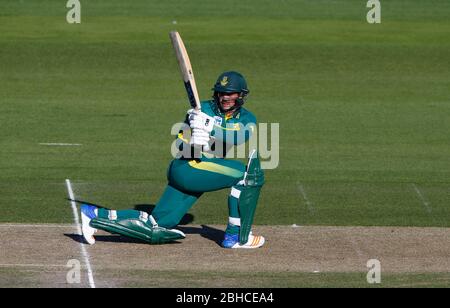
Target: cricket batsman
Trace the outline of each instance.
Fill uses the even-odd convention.
[[[233,147],[247,142],[256,128],[256,117],[243,106],[249,92],[245,78],[239,72],[229,71],[221,74],[214,85],[212,99],[201,103],[201,110],[189,109],[185,121],[188,130],[181,130],[177,137],[177,144],[180,155],[170,163],[167,174],[168,184],[163,194],[151,214],[135,210],[114,210],[83,204],[81,208],[83,238],[91,245],[95,243],[94,235],[98,229],[112,233],[142,240],[151,244],[162,244],[185,238],[185,234],[176,228],[182,218],[202,195],[202,194],[227,188],[231,190],[228,199],[229,219],[222,244],[223,248],[259,248],[265,243],[264,237],[252,234],[251,229],[261,189],[264,183],[264,174],[256,151],[252,152],[246,165],[236,160],[225,159],[227,152]]]

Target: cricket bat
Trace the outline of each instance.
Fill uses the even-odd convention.
[[[194,76],[190,60],[184,44],[178,32],[173,30],[170,34],[170,38],[172,42],[176,55],[180,69],[182,77],[187,93],[190,105],[197,110],[201,110],[201,107],[198,93]]]
[[[182,77],[187,93],[190,105],[197,111],[201,111],[201,106],[199,97],[194,76],[190,60],[187,51],[183,42],[178,32],[176,31],[170,32],[170,36],[176,55],[180,69]],[[207,151],[211,150],[209,145],[205,145],[202,147],[200,147],[200,150]]]

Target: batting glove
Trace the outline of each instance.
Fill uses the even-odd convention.
[[[214,127],[215,119],[200,111],[195,110],[191,108],[188,112],[189,117],[188,118],[190,126],[193,131],[193,136],[194,134],[194,130],[202,130],[205,132],[209,135],[213,129]]]
[[[199,146],[207,146],[210,139],[210,134],[207,132],[201,129],[198,129],[194,128],[193,130],[192,128],[192,133],[190,143],[191,144]]]

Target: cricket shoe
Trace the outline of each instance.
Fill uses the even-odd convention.
[[[252,232],[251,231],[248,237],[248,241],[244,244],[240,244],[239,239],[239,235],[237,234],[233,234],[225,233],[225,235],[224,239],[222,243],[222,247],[226,248],[235,249],[240,248],[247,249],[251,249],[258,248],[264,245],[266,239],[262,236],[256,236],[252,234]]]
[[[95,240],[94,235],[97,231],[98,230],[90,226],[90,221],[98,216],[98,209],[94,206],[83,204],[81,207],[82,232],[84,238],[87,243],[91,245],[95,244]]]

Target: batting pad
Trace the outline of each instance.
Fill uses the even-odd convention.
[[[97,218],[91,219],[90,225],[95,228],[100,229],[115,234],[123,235],[124,236],[141,240],[151,244],[162,244],[171,242],[185,238],[185,234],[178,230],[165,228],[157,226],[150,226],[138,219],[128,219],[112,221],[107,219]]]

